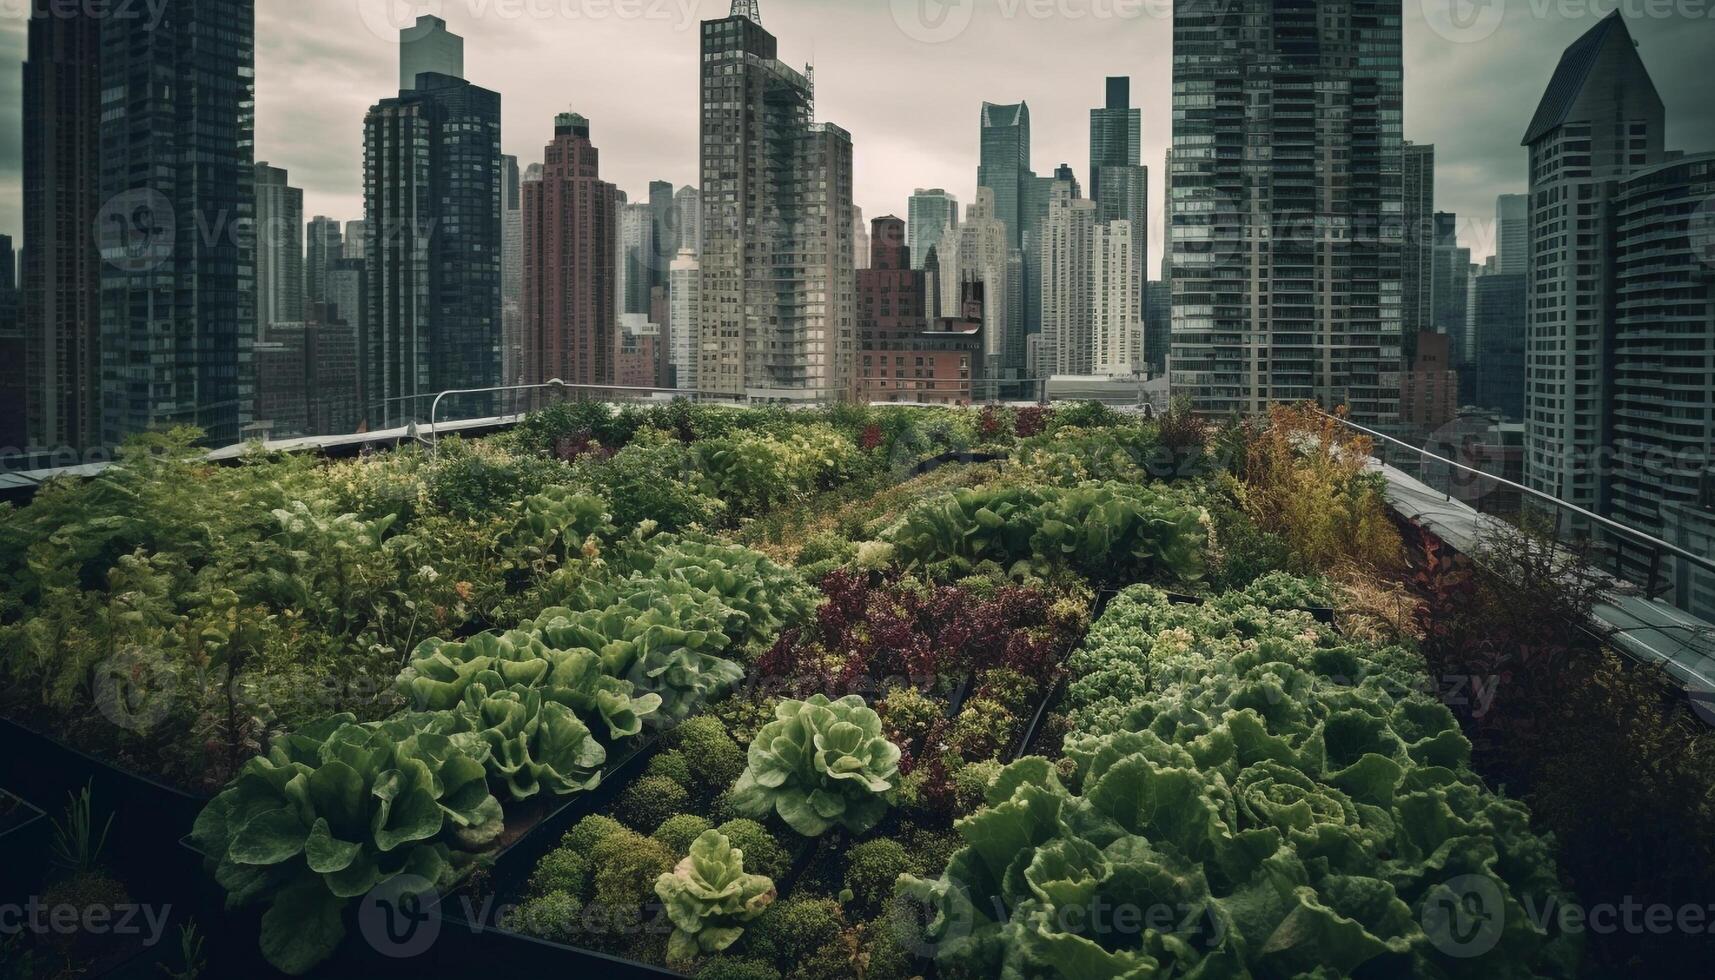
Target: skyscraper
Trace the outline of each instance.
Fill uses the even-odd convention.
[[[315,216],[309,223],[306,233],[306,256],[304,266],[304,273],[306,310],[314,304],[327,302],[327,276],[337,262],[344,258],[342,226],[339,221],[323,216]]]
[[[650,287],[668,288],[670,267],[678,251],[678,216],[675,201],[675,187],[670,181],[650,181],[648,189],[651,215],[651,252],[648,273]]]
[[[457,78],[464,77],[464,38],[450,32],[445,21],[438,17],[420,15],[414,25],[401,30],[399,51],[400,57],[399,89],[403,92],[415,88],[417,75],[424,73],[432,73]]]
[[[1013,359],[1022,349],[1022,310],[1011,300],[1014,293],[1008,269],[1009,257],[1016,251],[1009,243],[1008,229],[993,212],[994,191],[980,186],[963,222],[946,228],[936,252],[937,270],[932,286],[939,291],[934,303],[925,305],[925,316],[930,320],[942,315],[953,315],[959,308],[965,282],[982,282],[984,292],[983,363],[976,366],[985,378],[996,379],[1021,366]]]
[[[1526,370],[1525,357],[1527,326],[1526,298],[1527,276],[1515,274],[1496,273],[1475,278],[1472,322],[1476,355],[1461,378],[1469,377],[1470,401],[1479,407],[1500,413],[1505,420],[1520,421],[1524,415]]]
[[[915,189],[909,201],[907,219],[908,245],[914,270],[922,271],[929,251],[940,243],[947,228],[957,226],[959,222],[959,204],[958,199],[941,188]]]
[[[144,18],[108,18],[102,25],[100,160],[102,211],[97,215],[101,250],[101,383],[103,443],[114,444],[130,434],[167,425],[198,425],[212,445],[235,444],[250,419],[254,398],[251,350],[256,334],[255,244],[247,230],[255,217],[254,158],[254,0],[169,0],[156,23]]]
[[[599,152],[591,142],[589,121],[583,116],[568,113],[556,117],[553,141],[546,146],[541,179],[523,182],[523,306],[526,382],[541,383],[557,378],[572,384],[605,385],[614,383],[615,333],[620,316],[617,287],[618,191],[600,178]]]
[[[654,211],[649,203],[629,203],[618,206],[618,245],[615,253],[618,313],[647,315],[649,311],[651,282],[651,265],[654,255]]]
[[[852,210],[853,216],[853,241],[854,269],[860,270],[869,268],[872,260],[871,249],[871,238],[869,230],[865,224],[862,209],[854,206]]]
[[[675,193],[675,207],[677,211],[678,248],[680,251],[689,250],[695,255],[700,255],[702,242],[702,209],[701,192],[697,187],[683,186]]]
[[[698,389],[698,359],[701,270],[697,255],[691,248],[683,247],[675,259],[670,270],[670,306],[669,329],[674,387],[680,390],[693,392]]]
[[[1458,246],[1457,215],[1445,212],[1436,212],[1433,219],[1434,227],[1432,303],[1432,332],[1449,336],[1451,364],[1456,368],[1463,366],[1466,350],[1470,271],[1470,248]]]
[[[855,273],[852,252],[852,148],[850,135],[835,125],[815,123],[812,79],[778,60],[778,41],[759,24],[756,3],[735,0],[730,17],[701,24],[701,145],[703,232],[699,384],[701,392],[721,397],[760,401],[809,401],[848,397],[854,390]]]
[[[346,222],[344,227],[343,248],[343,258],[361,260],[365,258],[367,235],[367,226],[365,221],[360,219]]]
[[[304,251],[304,209],[302,189],[290,186],[288,171],[260,162],[255,165],[255,198],[256,220],[255,253],[256,322],[258,339],[265,339],[269,327],[276,323],[303,323],[304,316],[305,278]]]
[[[1505,275],[1527,275],[1530,267],[1530,229],[1529,196],[1520,194],[1507,194],[1497,196],[1495,246],[1496,271]]]
[[[525,346],[522,309],[523,275],[522,179],[516,156],[503,156],[503,195],[501,256],[502,352],[501,384],[509,387],[524,384],[524,356]]]
[[[1089,189],[1091,199],[1101,203],[1103,199],[1103,169],[1107,167],[1133,167],[1141,165],[1142,122],[1140,109],[1131,106],[1129,77],[1109,77],[1106,81],[1106,107],[1091,109]]]
[[[17,261],[11,235],[0,235],[0,460],[24,450],[27,437],[23,372],[26,363],[17,282]]]
[[[100,445],[100,350],[101,255],[90,233],[101,207],[100,131],[101,107],[101,18],[90,12],[50,10],[35,3],[28,25],[27,57],[23,75],[23,238],[21,288],[26,443],[33,447],[77,452]]]
[[[1007,226],[1012,246],[1021,247],[1024,229],[1023,214],[1028,186],[1036,179],[1031,167],[1031,130],[1029,109],[1027,103],[995,104],[984,102],[981,108],[980,125],[980,159],[976,184],[994,192],[994,215]]]
[[[365,174],[367,333],[360,352],[367,421],[373,429],[427,418],[434,396],[443,390],[494,387],[501,377],[502,159],[500,148],[501,96],[456,77],[431,72],[417,74],[415,88],[375,104],[365,118]],[[492,398],[453,398],[441,407],[447,417],[485,413],[493,404]]]
[[[1041,250],[1042,329],[1038,343],[1038,362],[1034,373],[1039,379],[1060,375],[1088,375],[1093,373],[1095,347],[1093,334],[1092,263],[1096,254],[1096,208],[1094,202],[1076,197],[1070,181],[1057,181],[1052,188]]]
[[[1134,253],[1133,226],[1127,219],[1097,223],[1092,232],[1090,269],[1091,339],[1091,373],[1113,377],[1130,377],[1142,369],[1143,324],[1142,311],[1143,290]]]
[[[1664,107],[1618,11],[1593,27],[1565,51],[1522,141],[1529,151],[1531,248],[1525,474],[1528,486],[1598,513],[1607,511],[1609,485],[1602,456],[1612,444],[1611,415],[1616,296],[1613,199],[1620,179],[1664,160]]]
[[[1400,0],[1358,0],[1334,5],[1241,0],[1225,4],[1174,4],[1174,123],[1172,168],[1173,316],[1172,385],[1202,411],[1253,413],[1273,403],[1309,400],[1348,406],[1359,421],[1387,423],[1397,418],[1401,339],[1402,78]]]
[[[1434,262],[1436,238],[1434,216],[1435,147],[1431,144],[1415,144],[1408,141],[1404,144],[1402,172],[1404,235],[1401,270],[1402,322],[1404,335],[1408,337],[1434,328]]]

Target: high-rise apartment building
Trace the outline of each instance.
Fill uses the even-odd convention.
[[[436,394],[446,390],[487,388],[499,384],[502,370],[502,205],[501,102],[499,94],[450,75],[428,72],[417,74],[414,88],[372,106],[365,119],[365,175],[367,330],[360,352],[366,417],[372,429],[427,418]],[[485,414],[495,402],[484,395],[450,398],[440,407],[446,418]]]
[[[1697,541],[1683,532],[1715,528],[1714,500],[1706,496],[1715,482],[1715,239],[1709,211],[1715,198],[1715,152],[1676,157],[1658,166],[1640,168],[1621,180],[1615,190],[1611,226],[1615,292],[1612,367],[1614,461],[1611,516],[1622,523],[1685,546]],[[1653,554],[1630,548],[1621,552],[1634,580],[1647,581]],[[1709,572],[1688,565],[1680,576],[1682,608],[1690,608],[1688,592],[1699,575],[1709,585]]]
[[[1613,361],[1618,287],[1613,251],[1616,238],[1614,200],[1621,179],[1663,162],[1665,110],[1622,17],[1616,11],[1574,42],[1563,55],[1522,141],[1528,149],[1531,244],[1527,362],[1525,478],[1530,487],[1602,514],[1609,506],[1607,450],[1612,446]]]
[[[168,0],[156,22],[146,18],[107,18],[102,25],[100,159],[102,210],[95,216],[102,255],[100,337],[102,442],[114,445],[130,434],[171,425],[197,425],[214,446],[238,442],[254,408],[253,346],[256,330],[254,145],[254,0]],[[86,224],[67,234],[88,234]]]
[[[1402,166],[1402,209],[1404,217],[1404,235],[1401,269],[1402,322],[1404,337],[1434,330],[1434,282],[1436,234],[1434,201],[1435,147],[1431,144],[1417,144],[1409,142],[1404,143]]]
[[[599,152],[591,142],[589,120],[578,114],[563,114],[555,119],[554,139],[545,149],[541,178],[523,183],[523,305],[526,382],[541,383],[557,378],[571,384],[606,385],[614,383],[614,360],[620,311],[617,286],[619,205],[616,187],[600,179]]]
[[[1143,324],[1141,271],[1136,263],[1133,225],[1127,220],[1097,222],[1092,232],[1089,299],[1091,306],[1091,374],[1130,378],[1142,369]]]
[[[21,282],[25,442],[30,447],[73,455],[101,444],[99,347],[102,257],[91,234],[102,206],[100,157],[101,73],[101,18],[88,11],[51,10],[39,2],[31,6],[23,78],[23,228]]]
[[[871,249],[871,236],[868,228],[865,224],[862,208],[854,206],[852,210],[853,216],[853,237],[854,269],[861,270],[869,268],[872,260]]]
[[[304,275],[306,312],[316,303],[327,303],[327,275],[337,262],[344,258],[344,248],[342,226],[340,222],[324,216],[316,216],[310,221],[305,233],[306,256],[304,262]]]
[[[1172,171],[1173,387],[1203,411],[1256,413],[1272,403],[1315,400],[1327,405],[1348,405],[1358,421],[1390,423],[1398,416],[1398,374],[1401,362],[1402,136],[1401,3],[1397,0],[1355,0],[1336,4],[1239,2],[1174,5],[1174,121]]]
[[[852,250],[852,143],[846,130],[814,120],[814,87],[811,78],[778,60],[778,41],[761,26],[756,3],[735,0],[730,16],[701,24],[701,155],[703,230],[699,387],[705,395],[753,401],[804,402],[850,397],[855,391],[855,274]]]
[[[419,16],[414,24],[401,30],[399,50],[400,58],[399,87],[401,91],[409,91],[415,87],[418,74],[429,73],[458,78],[464,78],[464,38],[450,32],[445,21],[438,17],[425,15]]]
[[[907,245],[914,270],[922,272],[929,251],[939,245],[947,229],[958,225],[960,220],[959,203],[956,197],[939,188],[915,189],[908,203],[907,228]]]
[[[1095,202],[1077,197],[1070,182],[1058,181],[1051,190],[1040,261],[1041,275],[1042,323],[1035,376],[1042,379],[1058,375],[1092,375],[1095,351],[1092,292],[1097,222]]]
[[[516,156],[503,156],[503,192],[501,263],[501,385],[516,386],[524,384],[524,358],[526,349],[522,308],[523,292],[523,256],[522,177]]]
[[[688,247],[683,247],[670,268],[670,305],[669,328],[673,387],[683,391],[696,391],[698,387],[698,359],[701,268],[696,252]]]
[[[303,190],[290,186],[288,171],[259,161],[255,166],[255,259],[256,319],[258,339],[266,338],[268,328],[275,323],[303,323],[304,317],[305,278]]]
[[[1530,227],[1529,196],[1520,194],[1498,195],[1496,204],[1495,249],[1495,271],[1504,275],[1527,275],[1530,268]]]
[[[946,227],[937,250],[937,271],[933,281],[938,292],[933,308],[926,306],[924,312],[929,319],[958,310],[966,282],[982,282],[984,296],[982,342],[983,362],[976,367],[986,379],[999,379],[1021,366],[1023,332],[1022,309],[1008,300],[1014,295],[1008,269],[1009,258],[1016,250],[1010,246],[1007,227],[993,211],[994,193],[990,188],[980,187],[962,223]]]

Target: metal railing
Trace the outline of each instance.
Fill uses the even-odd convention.
[[[1715,573],[1715,559],[1697,553],[1534,488],[1446,458],[1387,434],[1317,409],[1318,414],[1358,433],[1396,445],[1429,461],[1433,461],[1517,492],[1555,507],[1558,513],[1570,513],[1603,527],[1651,550],[1655,556],[1647,589],[1650,595],[1654,595],[1660,557],[1664,552]],[[1450,503],[1453,499],[1451,492],[1444,492]]]

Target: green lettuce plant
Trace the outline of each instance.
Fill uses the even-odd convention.
[[[229,909],[263,903],[261,950],[272,965],[289,974],[302,974],[332,954],[345,934],[341,913],[348,902],[403,874],[437,889],[450,883],[472,864],[467,851],[487,846],[502,830],[502,807],[488,791],[482,742],[433,732],[428,724],[358,725],[346,714],[278,740],[268,754],[247,762],[234,782],[205,808],[195,823],[191,837],[213,867],[215,878],[226,890]]]
[[[856,694],[832,701],[820,693],[805,701],[784,700],[776,707],[776,720],[764,726],[750,745],[747,768],[733,787],[729,800],[738,813],[759,819],[774,811],[797,833],[810,837],[819,836],[837,825],[856,835],[873,828],[885,814],[899,782],[900,748],[883,736],[880,717]]]
[[[502,787],[510,800],[523,800],[544,792],[559,796],[594,788],[598,783],[607,752],[572,708],[544,698],[541,689],[509,688],[499,673],[485,672],[474,678],[456,712],[462,727],[480,736],[489,749],[486,765],[492,785]]]
[[[582,493],[569,486],[549,486],[539,494],[524,499],[513,535],[513,542],[525,552],[524,557],[534,559],[553,556],[562,559],[581,553],[595,539],[612,535],[613,529],[605,502],[598,497]]]
[[[689,853],[671,872],[658,876],[654,888],[674,926],[668,945],[668,961],[674,965],[688,965],[701,956],[724,951],[740,938],[745,924],[757,918],[776,897],[774,882],[766,876],[744,871],[744,854],[718,830],[704,831],[690,846]]]

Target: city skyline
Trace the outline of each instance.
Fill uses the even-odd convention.
[[[1043,175],[1068,162],[1088,188],[1088,109],[1099,104],[1106,75],[1128,75],[1143,118],[1143,160],[1151,166],[1150,201],[1161,201],[1164,175],[1154,171],[1171,139],[1169,4],[1113,5],[1067,0],[1044,6],[978,0],[949,4],[951,28],[968,9],[969,25],[942,44],[908,14],[913,4],[838,4],[821,0],[763,0],[762,24],[782,40],[782,60],[797,66],[816,60],[818,115],[841,120],[856,142],[854,204],[870,215],[900,214],[915,188],[941,186],[962,200],[971,200],[977,159],[976,120],[980,101],[1030,103],[1035,170]],[[586,115],[603,130],[609,180],[635,196],[653,179],[696,185],[696,23],[726,15],[730,0],[677,0],[612,6],[635,15],[564,17],[558,11],[601,10],[601,4],[438,0],[417,5],[442,15],[466,41],[466,78],[503,95],[502,151],[528,160],[555,114],[569,109]],[[1437,145],[1436,209],[1459,214],[1460,239],[1479,263],[1491,253],[1495,195],[1524,191],[1526,165],[1517,143],[1529,121],[1529,110],[1564,47],[1613,9],[1615,4],[1512,4],[1491,36],[1481,20],[1468,30],[1469,44],[1447,38],[1424,19],[1446,3],[1405,3],[1406,138]],[[290,11],[266,4],[257,9],[257,158],[288,170],[305,192],[305,216],[361,217],[362,113],[397,86],[397,28],[380,15],[381,0],[303,0]],[[1678,16],[1658,20],[1638,2],[1628,21],[1668,106],[1668,148],[1715,145],[1715,117],[1696,111],[1698,57],[1709,36]],[[9,141],[0,146],[0,233],[21,233],[21,147]],[[0,72],[0,126],[20,131],[20,72]],[[0,58],[23,62],[24,17],[0,19]],[[1150,242],[1163,242],[1159,208],[1151,208]],[[556,11],[550,18],[504,15],[532,10]],[[1039,8],[1087,15],[1034,17]],[[1528,92],[1528,99],[1494,98],[1496,92]],[[1064,58],[1080,66],[1070,73],[1058,66]],[[324,138],[298,139],[306,131],[329,134]],[[627,84],[603,84],[617,72]],[[913,91],[932,84],[932,99]],[[906,98],[913,112],[896,112]]]

